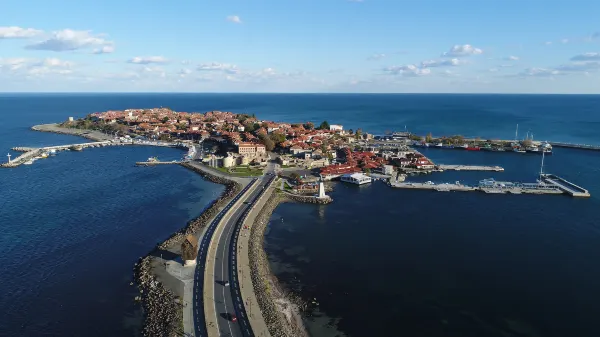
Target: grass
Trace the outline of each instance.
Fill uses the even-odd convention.
[[[261,176],[263,173],[262,169],[254,169],[247,166],[237,166],[239,167],[228,168],[218,167],[217,170],[230,175],[242,177],[257,176]]]

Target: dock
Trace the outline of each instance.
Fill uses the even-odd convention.
[[[503,168],[499,166],[487,166],[465,165],[447,165],[439,164],[441,165],[437,165],[439,169],[444,170],[465,171],[494,171],[499,172],[504,171],[504,168]]]
[[[154,161],[140,162],[136,162],[136,165],[139,166],[146,166],[165,165],[180,164],[186,162],[184,161],[179,161],[173,160],[175,161]]]
[[[593,150],[600,151],[600,145],[580,144],[569,143],[555,142],[549,142],[549,144],[555,147],[572,148],[580,149]]]
[[[412,189],[419,189],[441,191],[445,192],[448,191],[473,191],[477,190],[477,188],[465,185],[459,184],[451,184],[447,183],[439,184],[415,183],[405,182],[391,182],[390,186],[397,188]]]
[[[545,183],[555,187],[560,190],[564,193],[570,195],[574,197],[591,197],[590,193],[585,189],[568,181],[565,179],[552,174],[541,174],[541,180]]]

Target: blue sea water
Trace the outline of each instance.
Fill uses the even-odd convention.
[[[600,336],[593,319],[599,315],[600,288],[596,285],[600,270],[596,262],[600,256],[600,152],[555,149],[555,155],[547,159],[547,170],[567,178],[589,189],[593,198],[582,200],[553,196],[511,196],[394,190],[378,182],[361,188],[339,184],[333,194],[335,203],[322,207],[286,203],[276,210],[266,239],[269,256],[281,281],[307,299],[317,298],[320,317],[309,325],[315,336],[481,336]],[[133,262],[199,212],[223,189],[180,167],[134,168],[133,163],[151,156],[172,160],[181,156],[179,150],[144,147],[118,147],[62,153],[29,166],[0,170],[0,265],[0,306],[5,314],[0,318],[0,335],[135,336],[141,313],[133,301],[135,288],[130,286]],[[350,128],[376,133],[407,128],[413,132],[441,135],[459,134],[489,138],[512,138],[518,122],[521,135],[530,130],[536,139],[600,144],[600,96],[522,95],[405,95],[243,94],[0,94],[0,150],[8,151],[12,146],[38,146],[79,142],[80,138],[29,131],[31,125],[65,120],[69,116],[80,117],[92,112],[114,109],[164,106],[180,111],[228,111],[254,113],[261,118],[289,122],[326,120]],[[447,163],[504,165],[504,173],[449,172],[428,176],[426,180],[472,182],[492,176],[498,179],[532,181],[539,170],[540,156],[505,153],[477,153],[430,149],[424,153],[436,162]]]

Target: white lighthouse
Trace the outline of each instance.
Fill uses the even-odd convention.
[[[321,199],[328,198],[328,197],[325,193],[324,185],[322,181],[319,182],[319,187],[318,198]]]
[[[8,162],[10,165],[11,161],[11,156],[9,152],[7,155],[8,159]]]

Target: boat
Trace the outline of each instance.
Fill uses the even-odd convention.
[[[496,147],[491,149],[493,150],[491,151],[496,152],[505,152],[505,149],[501,147]]]
[[[447,149],[454,149],[454,145],[442,145],[442,148]]]
[[[35,162],[33,161],[35,160],[31,159],[23,163],[25,165],[31,165]]]
[[[491,144],[487,144],[487,143],[479,149],[482,151],[492,151],[492,147]]]
[[[146,161],[151,162],[157,162],[159,161],[157,157],[151,157]]]
[[[345,174],[341,176],[340,180],[344,182],[347,182],[359,185],[370,183],[372,182],[372,178],[361,173],[354,173],[352,174]]]
[[[539,148],[535,146],[530,146],[532,147],[528,147],[524,150],[527,152],[536,153],[541,153],[540,149]]]
[[[470,146],[465,149],[468,151],[480,151],[480,147],[476,146]]]
[[[48,151],[50,155],[55,155],[57,154],[57,150],[55,149],[51,149]]]
[[[522,153],[526,153],[526,151],[519,147],[514,147],[513,150],[513,152]]]
[[[46,158],[50,155],[46,152],[44,152],[40,154],[40,158]]]
[[[443,146],[443,145],[441,142],[436,144],[433,146],[440,148],[444,147]]]
[[[466,149],[470,146],[467,144],[462,144],[464,145],[460,145],[459,148]]]

